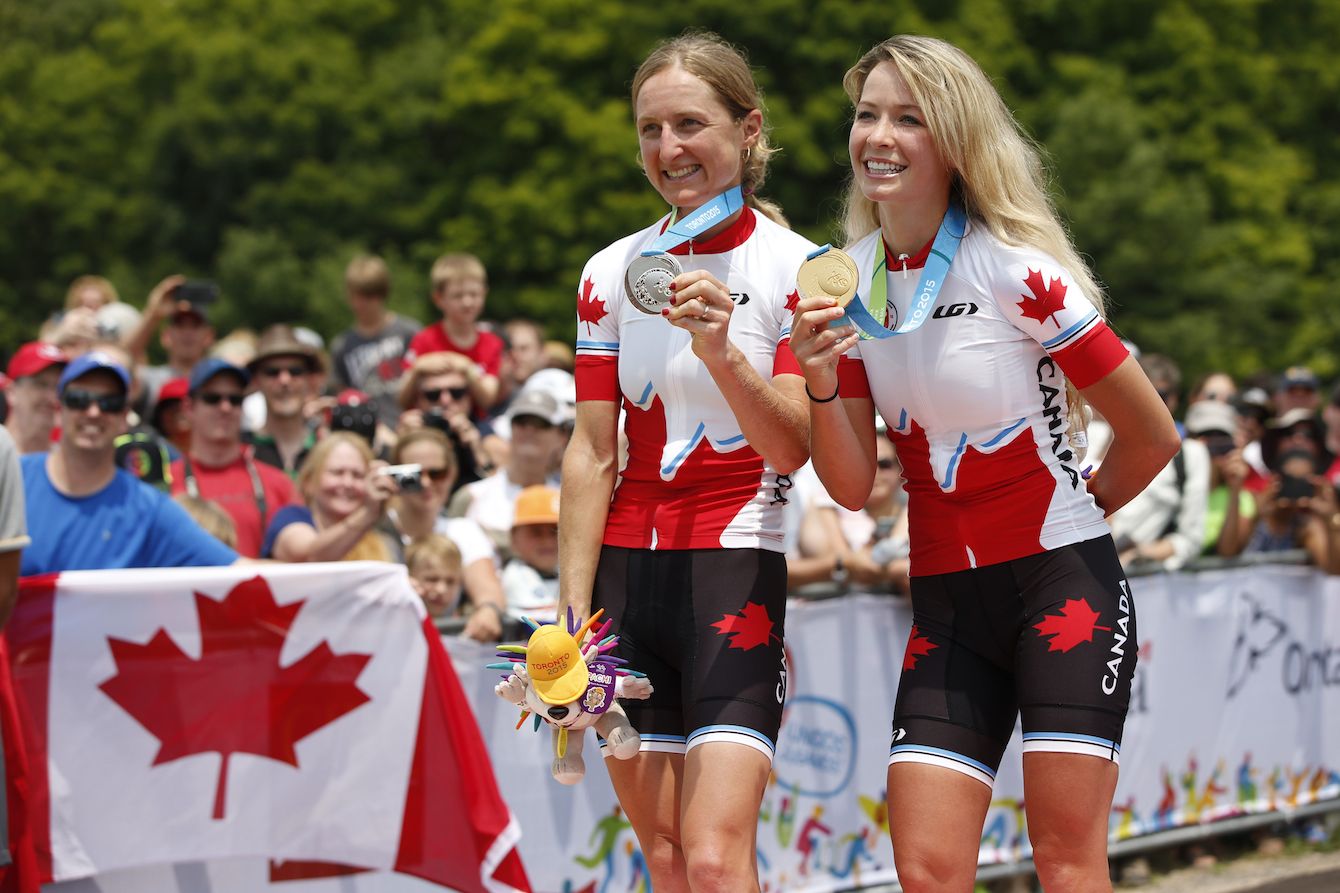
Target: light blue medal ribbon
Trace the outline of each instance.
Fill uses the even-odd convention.
[[[673,249],[698,236],[742,209],[744,205],[742,187],[737,185],[703,204],[683,218],[675,221],[642,252],[642,257],[669,253]]]
[[[872,276],[870,307],[864,302],[858,292],[846,306],[843,316],[830,323],[829,328],[851,324],[856,328],[862,340],[883,339],[910,333],[919,328],[930,315],[954,257],[965,234],[966,213],[959,203],[951,202],[943,219],[926,260],[908,316],[897,329],[891,330],[882,323],[888,303],[886,255],[881,241],[878,251],[879,259]],[[831,249],[826,245],[809,256],[816,257]]]

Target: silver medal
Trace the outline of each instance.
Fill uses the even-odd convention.
[[[669,285],[683,271],[675,257],[665,254],[635,257],[627,268],[625,282],[628,299],[639,310],[650,315],[659,315],[663,307],[668,306],[672,295]]]

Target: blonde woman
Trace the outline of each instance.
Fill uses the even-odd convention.
[[[800,301],[792,345],[811,393],[813,463],[831,496],[851,510],[864,504],[875,474],[875,408],[889,424],[908,490],[913,625],[895,709],[886,789],[897,872],[904,891],[970,891],[995,772],[1017,719],[1022,714],[1027,823],[1039,877],[1047,890],[1110,891],[1104,845],[1136,650],[1135,609],[1104,519],[1142,489],[1179,448],[1173,421],[1146,377],[1102,319],[1100,289],[1069,241],[1046,194],[1040,159],[983,71],[963,51],[936,39],[899,35],[873,48],[847,73],[844,84],[855,109],[849,140],[852,173],[845,224],[859,295],[849,310],[826,294],[808,294]],[[1115,435],[1100,475],[1087,482],[1070,418],[1077,414],[1076,390],[1105,416]]]
[[[347,432],[333,432],[322,439],[312,448],[299,471],[295,482],[305,504],[284,507],[275,513],[262,546],[261,556],[289,562],[355,560],[397,561],[399,550],[379,528],[387,500],[399,492],[395,480],[379,471],[386,464],[375,460],[369,444],[361,437]]]

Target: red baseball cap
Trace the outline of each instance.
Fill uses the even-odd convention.
[[[188,395],[190,388],[189,379],[183,377],[171,379],[164,383],[159,392],[158,399],[159,404],[172,400],[181,400]]]
[[[11,357],[6,371],[9,378],[14,380],[35,375],[52,366],[58,365],[63,366],[69,364],[69,357],[58,346],[46,342],[36,341],[23,344]]]

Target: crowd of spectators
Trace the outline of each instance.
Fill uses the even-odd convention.
[[[485,322],[488,288],[486,268],[470,254],[440,257],[429,273],[431,298],[442,317],[426,326],[387,309],[392,283],[379,257],[355,257],[345,272],[351,327],[329,339],[298,324],[216,333],[213,321],[217,287],[171,275],[154,287],[141,311],[122,301],[110,281],[89,275],[72,283],[65,306],[31,342],[11,347],[0,387],[6,449],[19,456],[22,495],[7,481],[0,503],[28,519],[21,568],[23,575],[77,569],[368,559],[403,563],[433,616],[463,616],[466,635],[485,641],[498,638],[509,615],[551,616],[557,606],[558,471],[576,410],[571,348],[528,319]],[[1185,432],[1182,450],[1146,491],[1110,519],[1127,569],[1177,569],[1195,558],[1299,550],[1327,572],[1340,573],[1340,386],[1325,395],[1318,377],[1302,366],[1236,383],[1227,373],[1213,373],[1185,391],[1175,362],[1150,353],[1139,360]],[[788,562],[792,588],[835,583],[844,589],[906,593],[908,585],[908,528],[898,458],[891,440],[879,438],[875,486],[860,512],[836,505],[807,466],[787,478]],[[1086,474],[1099,474],[1108,437],[1103,419],[1093,418],[1087,429]]]

